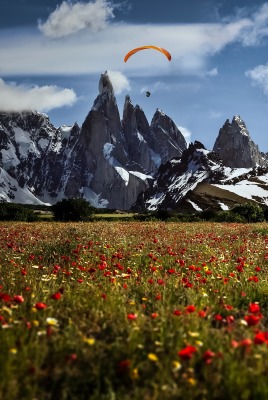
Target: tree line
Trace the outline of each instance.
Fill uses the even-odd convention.
[[[71,221],[75,222],[90,221],[94,220],[94,216],[101,211],[92,206],[89,202],[84,199],[76,199],[64,199],[51,206],[44,206],[28,205],[4,202],[0,204],[0,221],[19,221],[32,222],[40,220],[41,213],[52,212],[52,220],[57,221],[66,222]],[[268,208],[252,202],[236,205],[228,211],[217,211],[211,208],[201,212],[187,213],[182,213],[178,211],[171,211],[163,209],[159,209],[155,211],[145,211],[141,213],[133,214],[133,220],[142,221],[151,221],[155,220],[181,222],[195,222],[202,221],[225,222],[251,223],[268,221]],[[103,214],[107,213],[107,210],[104,210]],[[117,210],[111,210],[112,213]]]

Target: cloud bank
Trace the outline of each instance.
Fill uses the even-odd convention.
[[[112,4],[105,0],[95,0],[95,2],[90,2],[86,3],[78,2],[74,4],[64,1],[61,5],[57,7],[55,11],[50,14],[46,22],[39,21],[38,26],[40,31],[46,36],[50,38],[61,38],[72,34],[84,29],[87,29],[93,32],[96,32],[105,28],[109,20],[114,17]]]
[[[197,24],[145,24],[109,23],[113,17],[113,10],[117,7],[106,0],[97,0],[85,3],[80,2],[73,4],[65,1],[51,14],[46,22],[38,24],[42,34],[15,31],[7,37],[0,36],[0,50],[1,54],[0,67],[1,76],[23,75],[82,74],[101,74],[104,70],[120,71],[129,77],[136,76],[146,77],[171,75],[176,76],[182,75],[197,76],[204,75],[209,76],[206,72],[211,58],[231,44],[246,46],[258,46],[263,43],[268,36],[268,2],[261,6],[250,16],[245,16],[246,11],[221,22]],[[150,50],[135,54],[126,64],[123,60],[125,54],[131,49],[144,43],[144,37],[147,43],[160,43],[172,53],[172,62],[168,62],[161,54],[153,54]],[[210,70],[210,76],[216,76],[217,69]],[[92,35],[94,30],[94,40]]]
[[[49,111],[56,108],[73,105],[77,98],[75,93],[73,90],[60,88],[56,86],[44,86],[40,87],[38,86],[30,87],[23,85],[17,85],[13,83],[7,83],[2,79],[0,77],[0,111],[16,111],[18,112],[32,109],[43,112]]]

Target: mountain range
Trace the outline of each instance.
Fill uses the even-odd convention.
[[[244,122],[237,114],[230,123],[228,119],[220,130],[212,150],[207,150],[201,142],[196,141],[187,145],[185,138],[173,120],[160,110],[156,109],[150,124],[140,106],[132,104],[130,97],[126,96],[121,120],[112,84],[107,73],[103,73],[99,81],[99,94],[80,128],[76,122],[73,126],[63,126],[56,128],[45,114],[34,111],[14,112],[0,112],[0,201],[35,204],[53,204],[65,198],[86,198],[94,207],[127,210],[153,210],[160,208],[182,210],[203,210],[209,207],[226,210],[234,204],[249,200],[268,205],[268,158],[252,140]]]

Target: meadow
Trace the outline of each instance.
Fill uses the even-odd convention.
[[[0,223],[0,399],[61,400],[112,400],[239,399],[268,399],[268,224],[141,222],[101,221],[85,223],[57,223],[53,222],[23,223]]]

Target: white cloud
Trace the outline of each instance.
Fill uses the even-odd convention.
[[[246,71],[245,75],[249,78],[251,79],[253,85],[255,85],[261,87],[263,91],[267,96],[268,94],[268,64],[264,65],[260,65],[255,67],[254,69]]]
[[[47,111],[64,106],[70,106],[77,100],[75,92],[73,90],[60,88],[56,86],[41,86],[43,87],[35,86],[31,87],[23,85],[18,85],[14,83],[5,83],[3,79],[0,78],[0,111],[21,111],[31,109],[39,111]]]
[[[177,126],[177,127],[180,131],[184,137],[188,145],[191,141],[191,139],[192,133],[186,128],[181,126]]]
[[[205,75],[208,76],[213,77],[218,75],[218,69],[216,68],[214,68],[210,70],[208,71],[207,71]]]
[[[228,26],[233,26],[234,24],[239,27],[239,33],[237,39],[245,46],[255,46],[261,44],[263,40],[268,36],[268,3],[266,2],[260,6],[257,6],[250,8],[245,7],[236,9],[236,14],[228,17],[224,19],[224,23]]]
[[[122,91],[131,89],[130,83],[126,76],[122,73],[118,71],[114,71],[108,70],[107,72],[110,80],[112,84],[114,91],[115,94],[119,94],[123,92]]]
[[[70,2],[64,1],[49,16],[46,22],[43,23],[39,21],[38,27],[45,36],[52,38],[59,38],[67,36],[84,29],[88,29],[93,32],[96,32],[105,28],[109,19],[114,17],[112,4],[106,0],[95,0],[95,2],[89,2],[85,3],[79,2],[72,4]]]
[[[29,34],[21,31],[14,31],[6,37],[0,36],[0,76],[24,75],[37,74],[41,75],[62,74],[99,74],[106,70],[120,71],[130,78],[136,76],[144,77],[190,75],[204,76],[206,72],[209,58],[225,49],[230,43],[254,45],[268,33],[268,2],[260,8],[249,18],[242,17],[220,23],[194,24],[109,24],[107,19],[112,18],[113,6],[106,0],[97,0],[93,3],[78,3],[72,4],[64,2],[50,16],[47,22],[41,24],[42,30],[48,37],[38,34],[34,31]],[[159,43],[171,53],[173,59],[169,62],[161,53],[148,50],[137,53],[124,64],[123,60],[126,53],[131,49],[144,43],[144,37],[147,43]],[[92,41],[92,30],[98,31]],[[210,74],[215,76],[217,71],[213,69]],[[50,37],[58,37],[58,40],[51,41]],[[70,34],[76,31],[76,35]]]

